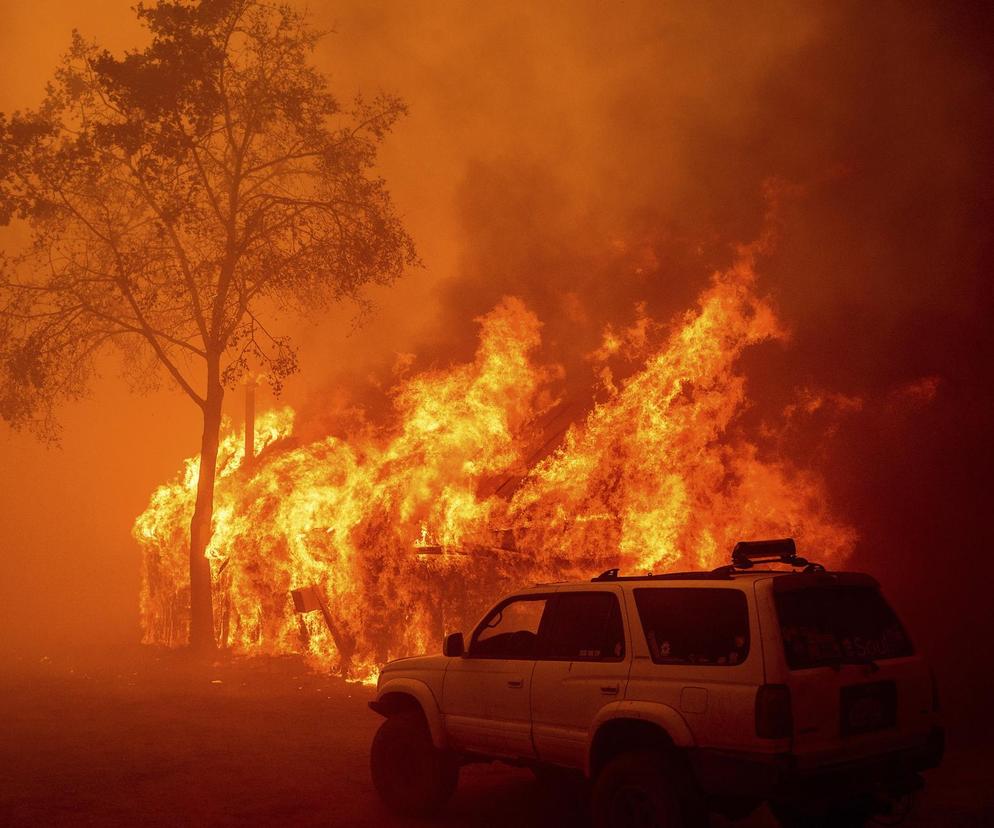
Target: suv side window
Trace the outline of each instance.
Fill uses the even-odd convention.
[[[653,661],[660,664],[682,664],[700,666],[733,666],[744,662],[749,652],[749,625],[747,599],[740,590],[717,588],[652,588],[634,590],[635,601]]]
[[[493,609],[475,632],[468,651],[469,657],[476,657],[500,659],[535,659],[539,628],[548,599],[544,596],[511,598]]]
[[[615,594],[601,591],[557,593],[552,599],[550,607],[542,626],[540,647],[538,657],[544,659],[582,661],[621,661],[625,654],[625,640],[619,601]]]

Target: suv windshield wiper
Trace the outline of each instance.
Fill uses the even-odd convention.
[[[837,671],[841,670],[842,666],[847,664],[862,665],[870,667],[872,672],[876,672],[881,668],[875,659],[869,657],[853,656],[840,656],[840,657],[823,662],[823,666],[828,666]]]
[[[872,672],[879,671],[880,667],[876,660],[871,657],[866,657],[854,656],[852,657],[846,657],[843,661],[848,664],[859,664],[868,666],[872,668]]]
[[[874,673],[881,668],[876,659],[868,656],[840,656],[837,658],[826,659],[813,666],[824,667],[830,667],[837,672],[842,669],[842,664],[862,664],[871,668]]]

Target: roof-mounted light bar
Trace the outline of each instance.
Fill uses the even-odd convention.
[[[797,560],[796,545],[793,538],[750,541],[741,541],[735,544],[732,555],[732,563],[739,568],[749,568],[758,563],[792,563]],[[799,565],[807,565],[805,561]]]

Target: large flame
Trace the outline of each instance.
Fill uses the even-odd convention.
[[[732,269],[716,274],[695,308],[664,338],[643,314],[629,331],[608,330],[592,360],[599,369],[602,399],[549,450],[546,421],[557,408],[555,369],[535,363],[541,324],[521,301],[507,297],[480,321],[480,342],[473,362],[417,375],[394,388],[395,415],[387,426],[300,445],[292,439],[293,411],[270,411],[257,421],[255,445],[262,450],[246,469],[241,436],[230,434],[221,444],[213,537],[208,550],[214,576],[217,635],[222,645],[242,653],[302,653],[353,678],[369,679],[384,660],[437,647],[443,631],[464,628],[503,591],[528,582],[588,577],[611,566],[637,572],[719,566],[736,539],[791,535],[814,557],[838,565],[851,551],[856,535],[827,511],[821,480],[781,459],[763,458],[756,444],[732,426],[748,402],[738,357],[752,344],[785,336],[771,307],[754,289],[753,249],[744,248]],[[178,645],[187,634],[187,532],[194,505],[198,460],[190,459],[176,482],[158,488],[134,529],[145,553],[141,610],[145,642]],[[326,600],[327,613],[295,614],[289,590],[316,585]],[[612,376],[612,361],[637,358],[639,367],[619,384]]]

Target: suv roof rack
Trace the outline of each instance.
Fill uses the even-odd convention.
[[[615,568],[606,571],[590,580],[595,583],[600,582],[648,580],[690,580],[713,579],[730,579],[732,573],[726,572],[722,568],[711,571],[702,570],[698,571],[672,572],[667,573],[624,576],[618,574],[619,570]]]
[[[779,563],[803,569],[804,572],[819,572],[825,569],[822,565],[808,560],[797,555],[794,538],[751,541],[738,541],[732,551],[732,563],[710,571],[680,572],[634,576],[620,576],[618,568],[609,569],[592,579],[593,582],[628,580],[680,580],[703,579],[730,579],[733,575],[753,568],[756,564]]]

